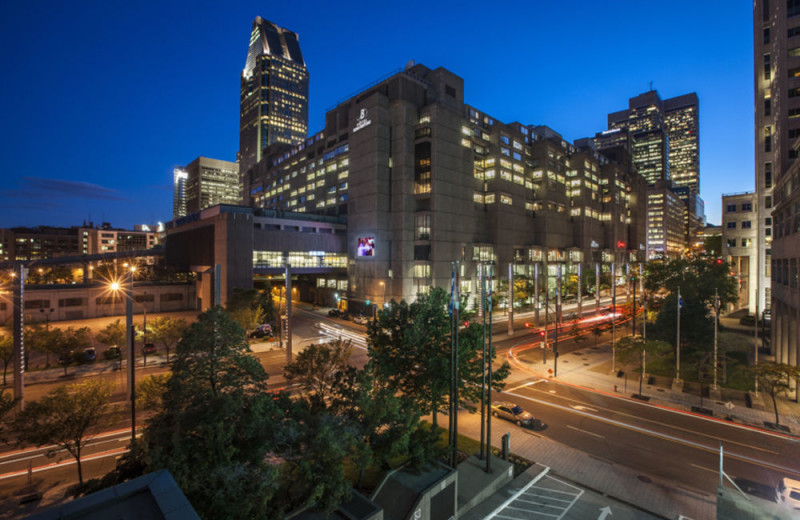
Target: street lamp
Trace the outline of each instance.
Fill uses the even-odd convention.
[[[714,342],[714,362],[713,366],[714,370],[713,375],[713,381],[712,390],[716,391],[719,389],[717,377],[718,373],[718,329],[720,309],[720,300],[717,289],[715,288],[714,302],[713,302],[715,313]]]
[[[128,362],[128,389],[131,411],[131,443],[135,442],[136,419],[135,406],[136,393],[135,392],[135,365],[133,311],[133,300],[132,296],[133,288],[133,268],[127,274],[128,279],[127,290],[123,289],[119,281],[113,281],[110,285],[110,289],[116,293],[121,291],[126,300],[126,343]]]

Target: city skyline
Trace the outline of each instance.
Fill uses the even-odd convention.
[[[301,12],[285,7],[241,6],[231,9],[208,4],[113,6],[94,4],[78,14],[53,2],[43,19],[27,4],[4,7],[3,32],[18,42],[19,52],[3,59],[11,81],[2,87],[9,127],[2,149],[6,164],[0,202],[5,207],[0,226],[77,225],[84,220],[108,221],[119,228],[171,219],[173,168],[200,156],[235,161],[239,138],[239,80],[246,57],[245,33],[259,15],[298,34],[310,75],[309,130],[313,134],[324,127],[325,112],[339,101],[411,61],[454,71],[466,80],[465,101],[501,121],[548,125],[571,141],[606,129],[606,116],[652,86],[665,98],[696,91],[701,102],[701,187],[709,222],[720,223],[720,194],[753,189],[752,61],[751,12],[744,4],[734,10],[681,2],[667,13],[632,2],[601,8],[586,2],[565,19],[555,6],[524,7],[480,13],[480,25],[469,3],[457,12],[444,6],[412,8],[392,16],[392,26],[386,25],[386,13],[376,6],[333,10],[321,3]],[[55,86],[41,79],[44,66],[58,80],[57,98],[46,104]],[[610,31],[625,21],[625,37],[615,38]],[[703,22],[714,13],[714,28]]]

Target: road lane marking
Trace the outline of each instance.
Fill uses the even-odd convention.
[[[575,410],[568,406],[564,406],[522,395],[509,392],[503,392],[518,398],[523,399],[571,413],[583,416],[590,419],[667,441],[676,443],[710,453],[718,454],[719,449],[719,445],[711,446],[707,446],[700,443],[679,438],[675,436],[660,432],[653,431],[643,427],[624,423],[620,421],[591,414],[583,411]],[[769,469],[782,471],[794,475],[800,476],[800,472],[796,469],[780,465],[758,460],[754,458],[734,453],[730,451],[726,451],[726,455],[731,458],[747,463],[757,465]]]
[[[719,473],[719,469],[718,468],[714,469],[712,469],[697,465],[693,463],[690,463],[690,466],[694,467],[698,469],[703,470],[717,474]]]
[[[528,483],[510,497],[502,504],[491,513],[484,518],[484,520],[490,520],[499,514],[502,510],[534,485],[547,474],[550,470],[549,466],[544,466],[545,469]]]
[[[542,379],[538,379],[533,381],[532,381],[507,389],[507,391],[512,391],[520,389],[526,387],[541,383],[546,381]]]
[[[118,455],[130,451],[126,448],[118,448],[109,451],[80,458],[82,463]],[[31,473],[35,473],[63,467],[70,465],[76,464],[75,458],[71,458],[64,461],[60,461],[30,469]],[[0,475],[0,480],[11,478],[28,475],[29,470],[27,469],[17,471]]]
[[[567,427],[575,431],[583,433],[594,436],[598,438],[605,438],[604,436],[596,433],[585,430],[575,427],[571,425],[567,425]]]
[[[585,411],[590,412],[598,412],[598,410],[587,406],[581,405],[569,405],[573,408],[577,410]]]
[[[730,439],[725,439],[699,431],[693,430],[665,422],[663,422],[622,411],[605,407],[600,407],[600,411],[625,417],[639,420],[653,424],[663,426],[686,433],[708,438],[718,442],[720,440],[728,444],[732,444],[755,450],[764,452],[780,456],[780,452]],[[583,403],[577,399],[563,395],[557,396],[566,401],[571,401],[577,403]],[[754,431],[750,428],[744,428],[740,425],[724,423],[717,421],[713,421],[717,424],[725,424],[731,426],[735,426],[750,431]],[[681,413],[669,408],[657,406],[658,409],[668,411],[674,413]],[[569,406],[580,410],[579,406],[583,404]],[[708,418],[692,416],[696,418],[708,420]],[[642,404],[635,401],[628,401],[635,404]],[[761,433],[770,433],[759,430],[755,430]],[[535,391],[545,393],[540,390],[532,389]],[[556,393],[552,390],[547,393]]]

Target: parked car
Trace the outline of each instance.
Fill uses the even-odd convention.
[[[69,350],[62,350],[59,355],[58,362],[63,365],[67,365],[73,362],[73,351]]]
[[[268,329],[257,329],[250,334],[250,338],[257,339],[267,339],[271,342],[274,338],[273,333],[271,329],[267,330]]]
[[[156,347],[154,343],[145,343],[144,346],[143,350],[144,354],[155,354],[157,351]]]
[[[527,412],[519,406],[510,402],[494,402],[491,407],[493,416],[501,418],[515,423],[519,426],[532,426],[535,420],[532,414]]]
[[[342,313],[339,309],[332,309],[328,311],[328,316],[331,317],[340,317]]]
[[[265,333],[267,332],[271,334],[273,331],[271,324],[265,323],[256,327],[256,331],[260,332],[261,333]]]
[[[366,316],[360,315],[354,317],[352,321],[357,324],[365,325],[367,324],[369,320]]]
[[[87,361],[92,362],[96,361],[96,351],[94,347],[86,347],[84,350],[86,357]]]
[[[120,348],[116,345],[110,345],[105,354],[106,359],[119,359],[121,356],[121,352]]]

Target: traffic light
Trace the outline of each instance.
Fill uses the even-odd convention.
[[[724,262],[723,261],[721,258],[718,258],[716,261],[717,264],[720,265]]]
[[[366,303],[367,307],[368,306],[370,305],[370,301],[368,298],[365,303]]]

